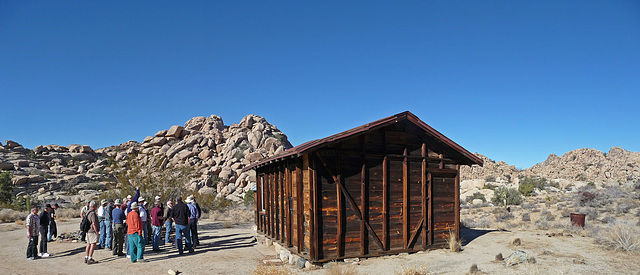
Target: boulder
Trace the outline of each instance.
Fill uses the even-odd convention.
[[[174,125],[167,131],[166,136],[168,137],[172,137],[179,138],[184,128],[183,126],[175,125]]]
[[[244,156],[245,159],[252,163],[257,162],[260,160],[261,160],[265,157],[259,152],[253,152]]]
[[[5,149],[9,149],[22,148],[22,145],[14,141],[10,140],[5,140],[5,144],[4,147]]]
[[[162,130],[160,131],[159,131],[153,136],[158,137],[162,137],[166,136],[166,135],[168,131],[166,130]]]
[[[208,149],[203,149],[198,155],[199,158],[203,160],[205,160],[212,156],[214,154]]]
[[[14,169],[14,165],[11,163],[4,162],[0,162],[0,170],[12,170]]]
[[[39,146],[36,146],[33,150],[35,154],[41,154],[45,152],[48,152],[48,149],[45,147],[41,145],[37,145]]]
[[[27,182],[30,183],[36,183],[41,182],[45,180],[43,176],[39,175],[29,175],[28,178]]]
[[[27,176],[14,176],[12,179],[12,183],[15,185],[19,185],[26,184],[28,181],[29,177]]]
[[[15,163],[20,167],[29,167],[29,162],[25,160],[19,160]]]

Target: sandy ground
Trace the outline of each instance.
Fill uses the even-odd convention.
[[[94,257],[99,263],[91,265],[83,264],[86,244],[82,243],[66,243],[50,242],[47,248],[52,257],[26,261],[26,249],[28,242],[26,235],[26,227],[13,224],[0,224],[0,258],[4,260],[0,265],[3,274],[167,274],[169,269],[179,270],[183,274],[249,274],[266,258],[274,258],[275,252],[272,248],[256,245],[251,225],[238,225],[232,228],[223,228],[221,223],[203,220],[199,227],[199,233],[201,245],[193,254],[187,253],[179,256],[177,249],[167,246],[161,248],[165,250],[161,252],[151,252],[151,245],[147,246],[145,252],[146,263],[132,263],[125,257],[112,256],[111,251],[104,249],[95,251]],[[58,222],[58,232],[71,232],[78,229],[80,219],[73,219],[68,222]]]
[[[408,268],[413,266],[422,267],[426,265],[430,273],[445,274],[465,274],[473,264],[477,264],[480,270],[489,274],[640,274],[640,255],[612,251],[603,249],[590,238],[578,236],[559,236],[549,237],[545,234],[554,231],[502,231],[463,229],[464,246],[461,252],[450,252],[442,249],[412,254],[363,259],[358,264],[346,263],[333,263],[353,267],[359,274],[393,274],[401,270],[403,265]],[[146,263],[132,263],[124,257],[114,257],[109,250],[97,250],[93,256],[100,262],[91,266],[83,263],[85,244],[49,242],[49,251],[52,257],[31,261],[26,261],[26,252],[27,240],[25,227],[12,224],[0,224],[0,258],[4,260],[0,265],[4,274],[167,274],[168,269],[176,269],[185,274],[249,274],[266,259],[275,259],[275,252],[273,248],[257,244],[254,239],[252,225],[239,225],[232,228],[223,228],[221,223],[203,220],[200,226],[201,246],[192,254],[186,253],[180,257],[175,249],[166,246],[161,253],[147,252],[144,257],[150,261]],[[496,254],[501,253],[505,258],[515,250],[523,250],[536,258],[536,263],[525,263],[510,267],[494,261]],[[59,232],[70,232],[78,228],[79,218],[59,223]],[[291,266],[286,267],[294,272],[304,274],[325,274],[327,270],[300,270]],[[514,246],[509,243],[515,238],[521,238],[522,245]]]

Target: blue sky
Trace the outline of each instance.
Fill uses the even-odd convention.
[[[238,1],[0,1],[0,141],[14,140],[29,148],[42,144],[85,144],[98,148],[141,139],[197,116],[220,115],[228,126],[248,114],[261,115],[285,133],[294,145],[339,132],[407,110],[467,149],[524,169],[544,160],[551,152],[559,155],[578,148],[594,148],[607,152],[613,145],[640,152],[640,2],[631,1]]]

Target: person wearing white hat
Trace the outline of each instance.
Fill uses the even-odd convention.
[[[194,196],[190,196],[184,201],[186,202],[191,214],[190,217],[189,223],[189,227],[191,235],[191,241],[193,248],[194,248],[199,245],[197,226],[198,219],[200,215],[198,209],[194,203],[195,201],[193,197]]]
[[[143,226],[143,243],[146,245],[148,242],[148,234],[147,221],[148,213],[145,207],[146,202],[144,198],[139,196],[138,201],[139,213]]]

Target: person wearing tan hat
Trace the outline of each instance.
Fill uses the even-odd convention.
[[[87,244],[86,248],[85,263],[90,264],[98,263],[92,257],[95,249],[98,242],[98,234],[100,233],[99,226],[98,218],[96,213],[97,205],[96,201],[90,201],[89,206],[89,210],[87,214],[87,219],[91,225],[89,230],[86,234]]]
[[[106,225],[105,221],[106,215],[105,216],[106,210],[106,208],[108,203],[106,199],[102,199],[99,207],[98,208],[97,213],[100,226],[99,245],[95,248],[97,249],[101,249],[105,248],[106,232]]]
[[[127,215],[127,224],[128,228],[127,230],[131,263],[139,262],[147,262],[143,258],[145,244],[142,238],[143,230],[143,225],[139,213],[139,206],[137,202],[133,202],[130,206],[131,211]]]
[[[115,199],[115,207],[112,212],[112,217],[114,226],[113,235],[114,237],[112,254],[115,256],[124,256],[127,255],[123,253],[123,248],[125,232],[125,226],[124,221],[126,217],[123,210],[121,209],[122,201],[119,199]]]

